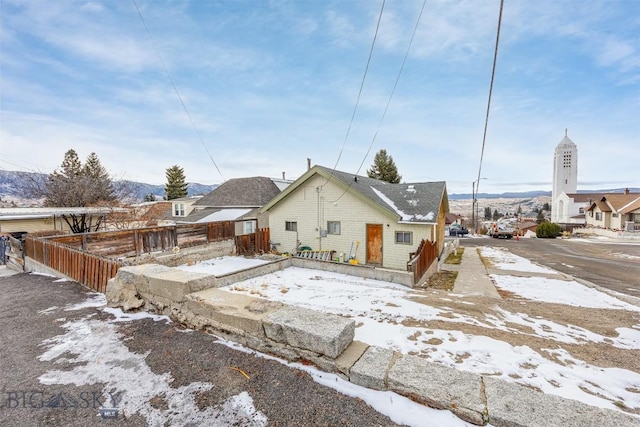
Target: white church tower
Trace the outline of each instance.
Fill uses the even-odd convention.
[[[565,128],[565,136],[555,148],[553,172],[552,202],[551,221],[557,223],[568,217],[566,210],[570,208],[558,197],[563,193],[577,193],[577,165],[578,159],[577,146],[567,135],[567,131]]]

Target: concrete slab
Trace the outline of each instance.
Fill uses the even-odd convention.
[[[190,294],[185,297],[184,309],[212,320],[211,324],[240,335],[249,334],[259,338],[265,338],[262,322],[268,315],[281,309],[284,305],[280,303],[265,300],[245,295],[233,293],[213,288]]]
[[[387,373],[392,363],[395,359],[395,353],[393,350],[372,346],[367,349],[362,356],[351,368],[349,374],[349,380],[354,384],[373,389],[380,390],[387,390],[386,378]]]
[[[411,397],[434,408],[450,410],[460,418],[471,423],[481,425],[487,423],[487,410],[481,391],[481,377],[473,373],[461,371],[414,356],[403,356],[393,365],[388,374],[387,381],[389,390]]]
[[[334,358],[341,354],[353,340],[355,328],[355,321],[337,315],[319,312],[298,307],[288,306],[267,316],[263,324],[265,333],[267,337],[277,342],[284,342],[294,347],[308,350]]]
[[[605,409],[553,395],[542,393],[521,385],[507,382],[494,378],[484,378],[484,388],[488,407],[489,421],[495,427],[544,426],[583,427],[593,426],[604,427],[628,427],[640,425],[640,417],[635,417],[613,410]]]
[[[494,298],[501,298],[489,276],[486,268],[482,262],[476,248],[474,247],[466,247],[462,256],[461,266],[457,269],[458,273],[453,290],[454,293],[466,295],[479,295]]]
[[[206,286],[207,281],[211,281],[213,287],[215,283],[215,276],[201,273],[183,271],[175,269],[169,269],[169,271],[151,272],[143,273],[148,280],[148,288],[150,293],[170,300],[176,302],[183,302],[186,295],[199,290]]]

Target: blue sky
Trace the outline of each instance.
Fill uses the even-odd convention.
[[[82,159],[94,151],[113,177],[163,185],[167,167],[181,165],[188,181],[212,184],[234,177],[261,176],[296,178],[306,170],[306,161],[330,167],[344,171],[366,173],[378,149],[387,149],[406,182],[446,181],[449,193],[469,192],[478,172],[499,7],[499,0],[428,0],[385,118],[381,120],[410,41],[423,1],[387,0],[357,110],[350,126],[382,3],[370,0],[316,1],[209,1],[115,0],[101,1],[1,0],[1,82],[0,169],[51,172],[60,165],[67,149],[74,148]],[[579,148],[578,189],[599,189],[640,185],[640,2],[635,0],[553,1],[506,0],[483,166],[480,192],[551,189],[553,151],[566,132]],[[152,38],[148,36],[134,4],[138,5]],[[177,89],[190,115],[185,112],[173,86]]]

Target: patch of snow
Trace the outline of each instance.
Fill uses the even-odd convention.
[[[521,277],[506,275],[490,275],[497,287],[514,293],[524,298],[539,301],[569,305],[578,307],[626,310],[640,312],[640,307],[625,302],[592,288],[583,285],[574,280],[569,281],[542,277]]]
[[[46,309],[38,311],[38,314],[42,314],[47,315],[52,314],[57,308],[58,310],[58,306],[53,306]]]
[[[500,269],[516,271],[537,273],[558,274],[557,271],[541,266],[534,264],[528,259],[515,255],[503,248],[483,247],[481,249],[481,255],[491,261],[495,267]]]
[[[258,266],[264,264],[268,263],[271,261],[255,258],[249,258],[233,256],[225,256],[206,260],[191,265],[185,264],[181,265],[175,268],[184,271],[212,274],[218,276]]]
[[[134,321],[132,320],[150,319],[156,322],[161,321],[165,321],[165,323],[172,323],[171,319],[168,316],[155,314],[144,311],[134,312],[124,312],[119,308],[105,307],[101,311],[111,314],[116,318],[110,321],[116,323]]]
[[[65,307],[64,311],[74,311],[84,309],[86,308],[101,307],[106,305],[106,298],[104,294],[95,292],[91,292],[86,295],[90,295],[91,297],[84,301],[77,304],[69,305]]]

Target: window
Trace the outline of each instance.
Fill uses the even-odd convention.
[[[618,213],[612,213],[612,217],[614,218],[618,218]]]
[[[286,221],[285,224],[285,230],[288,231],[297,231],[297,222],[290,221]]]
[[[410,232],[405,232],[399,231],[395,233],[395,242],[398,244],[412,244],[412,233]]]
[[[580,207],[579,210],[579,214],[584,214],[584,207]]]
[[[636,223],[640,223],[640,214],[634,214],[633,217],[633,222]]]
[[[340,235],[341,233],[341,229],[340,222],[338,221],[329,221],[328,220],[327,225],[328,234]]]
[[[250,221],[244,221],[244,234],[251,234],[255,232],[254,225],[254,221],[248,220]]]
[[[602,212],[596,212],[595,215],[595,220],[600,221],[602,220]]]
[[[174,206],[174,216],[185,216],[185,205],[182,203],[175,203]]]

